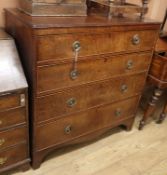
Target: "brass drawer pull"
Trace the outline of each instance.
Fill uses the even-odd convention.
[[[26,102],[26,99],[25,94],[21,94],[20,97],[20,104],[21,106],[25,106]]]
[[[70,73],[70,77],[73,81],[74,80],[78,77],[79,74],[77,69],[77,65],[79,52],[81,48],[81,45],[79,41],[75,41],[72,46],[74,52],[74,56],[73,65],[72,69]]]
[[[3,123],[1,119],[0,121],[0,125],[4,124]]]
[[[1,146],[5,143],[5,139],[0,139],[0,146]]]
[[[6,163],[7,159],[7,157],[3,157],[5,158],[0,158],[0,165],[4,165]]]
[[[78,73],[79,74],[77,70],[73,70],[70,72],[70,76],[72,80],[74,80],[78,77]]]
[[[128,60],[127,65],[127,69],[130,70],[133,68],[134,64],[132,60]]]
[[[137,34],[135,35],[134,35],[132,39],[132,43],[133,45],[137,45],[140,44],[140,38],[138,34]]]
[[[70,134],[72,130],[72,126],[71,125],[67,125],[69,126],[66,126],[64,130],[66,134]]]
[[[73,107],[77,104],[77,100],[74,98],[69,98],[71,99],[67,100],[67,103],[68,107]]]
[[[121,92],[123,93],[127,92],[128,88],[129,87],[125,84],[124,83],[121,87]]]
[[[122,112],[120,108],[116,109],[115,113],[116,117],[120,117],[122,114]]]
[[[79,41],[75,41],[72,46],[74,51],[77,52],[79,52],[81,48],[81,45]]]

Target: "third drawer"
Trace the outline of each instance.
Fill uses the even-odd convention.
[[[26,142],[27,138],[27,130],[28,130],[26,126],[21,126],[23,127],[13,128],[8,130],[2,131],[0,133],[0,149],[1,149],[12,146],[16,145],[23,142]]]
[[[41,97],[37,98],[36,101],[36,115],[35,120],[38,122],[44,121],[53,118],[59,118],[62,116],[82,110],[86,110],[86,109],[100,105],[109,103],[127,98],[135,95],[141,93],[142,90],[145,83],[146,76],[146,72],[142,73],[129,76],[124,76],[117,78],[99,82],[97,83],[89,84],[81,86],[78,86],[65,91],[58,92],[54,94]]]

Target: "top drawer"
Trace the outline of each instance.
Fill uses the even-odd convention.
[[[74,57],[74,52],[73,45],[77,40],[80,44],[81,48],[79,52],[79,57],[102,54],[112,53],[116,52],[131,51],[152,50],[153,46],[154,46],[156,37],[157,37],[157,31],[155,30],[146,30],[144,31],[133,31],[122,32],[95,33],[97,32],[89,34],[83,33],[62,34],[58,35],[51,35],[41,36],[37,37],[37,49],[38,61],[52,60],[61,60],[65,59],[70,60]]]
[[[0,111],[7,110],[11,108],[17,108],[15,107],[25,106],[25,94],[8,94],[0,96]]]

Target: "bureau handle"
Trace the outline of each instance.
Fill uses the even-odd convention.
[[[3,123],[1,119],[0,121],[0,125],[4,124]]]
[[[135,63],[131,60],[128,60],[127,65],[127,69],[130,70],[133,68],[134,64]]]
[[[115,112],[115,116],[118,117],[120,117],[122,114],[122,110],[119,108],[117,108]]]
[[[1,156],[0,161],[0,165],[4,165],[6,163],[7,159],[7,157],[2,158]]]
[[[132,39],[132,43],[133,45],[137,45],[140,44],[140,38],[138,34],[137,34],[135,35],[134,35]]]
[[[81,45],[79,41],[75,41],[72,46],[74,52],[74,56],[73,65],[72,69],[70,73],[70,78],[73,80],[75,80],[78,76],[79,73],[78,72],[77,65],[79,52],[81,48]]]
[[[121,92],[123,93],[127,92],[128,88],[129,87],[125,84],[124,83],[121,87]]]
[[[20,97],[20,104],[21,106],[25,106],[26,102],[26,99],[25,94],[21,94]]]
[[[72,130],[72,126],[71,125],[67,125],[69,126],[66,126],[64,130],[66,134],[70,134]]]
[[[5,143],[5,139],[0,139],[0,146],[1,146]]]
[[[71,99],[67,100],[67,103],[68,107],[73,107],[77,104],[77,100],[74,98],[69,98]]]

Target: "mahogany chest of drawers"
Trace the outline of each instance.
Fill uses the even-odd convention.
[[[29,148],[29,134],[28,115],[27,106],[28,108],[27,88],[27,84],[20,62],[14,42],[12,38],[8,36],[5,32],[0,29],[0,49],[1,47],[0,56],[0,114],[0,173],[13,168],[19,168],[24,170],[28,168],[30,163]]]
[[[47,154],[57,148],[68,145],[90,140],[116,126],[123,125],[129,130],[131,129],[142,90],[144,86],[152,56],[152,51],[156,41],[160,24],[155,22],[126,18],[120,19],[114,18],[110,20],[97,16],[60,18],[50,17],[45,18],[39,17],[30,17],[16,10],[6,10],[6,29],[16,40],[31,88],[31,114],[32,126],[31,130],[32,134],[32,162],[33,168],[39,167],[42,161]]]

